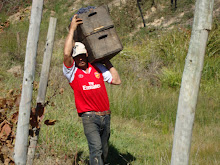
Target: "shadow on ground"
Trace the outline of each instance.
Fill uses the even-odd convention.
[[[135,160],[137,159],[129,153],[121,153],[111,144],[110,143],[109,150],[109,154],[107,160],[108,165],[131,165],[130,161],[131,162]],[[81,158],[83,152],[78,152],[76,158],[72,164],[73,165],[77,165],[81,164],[85,165],[89,165],[89,157],[85,157],[87,158],[83,160]]]
[[[107,162],[111,164],[109,165],[128,165],[132,163],[129,163],[133,161],[137,159],[134,156],[127,152],[128,153],[121,153],[111,144],[110,143],[109,149],[109,153],[108,157]]]

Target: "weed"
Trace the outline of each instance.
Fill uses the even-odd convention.
[[[179,89],[181,82],[181,73],[177,73],[167,69],[168,68],[163,68],[162,71],[161,77],[162,85],[168,86],[169,87],[174,88],[178,87]]]

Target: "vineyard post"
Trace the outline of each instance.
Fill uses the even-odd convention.
[[[141,15],[144,27],[146,27],[145,22],[142,11],[140,4],[141,0],[137,0],[137,4]]]
[[[56,25],[57,19],[52,17],[51,16],[50,20],[47,37],[44,54],[43,63],[41,73],[39,86],[37,98],[37,107],[39,106],[43,108],[44,108],[44,105],[47,88],[48,81],[49,75],[50,64],[52,55],[54,40]],[[35,152],[38,140],[40,129],[40,125],[39,128],[35,127],[33,129],[33,136],[30,137],[30,143],[28,149],[27,165],[32,165],[33,163]],[[36,108],[36,113],[35,111],[37,118],[39,113],[38,110],[40,109]]]
[[[33,87],[34,77],[35,71],[36,59],[38,43],[40,29],[40,25],[42,16],[43,4],[43,0],[33,0],[32,3],[31,15],[28,36],[27,40],[26,51],[24,69],[24,73],[21,98],[19,109],[19,114],[17,127],[16,134],[16,138],[14,152],[14,156],[15,164],[18,165],[24,165],[26,164],[27,154],[28,140],[29,130],[29,122],[30,118],[31,106]]]
[[[198,96],[201,77],[203,67],[206,45],[209,31],[211,30],[212,22],[212,17],[214,0],[197,0],[196,2],[194,19],[191,36],[190,43],[187,56],[185,61],[185,65],[182,79],[180,92],[178,105],[174,135],[172,154],[171,161],[171,165],[188,165],[189,161],[189,157],[191,145],[192,132],[197,101]]]

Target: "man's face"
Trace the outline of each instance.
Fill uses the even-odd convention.
[[[77,67],[81,69],[86,69],[87,67],[87,55],[85,54],[79,54],[81,55],[76,55],[78,56],[74,57],[74,61],[75,61]]]

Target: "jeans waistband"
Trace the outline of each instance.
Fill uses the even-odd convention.
[[[90,111],[86,112],[80,114],[80,116],[83,114],[96,114],[94,115],[102,116],[106,115],[111,114],[111,111],[109,110],[105,111],[99,112],[94,111]]]

